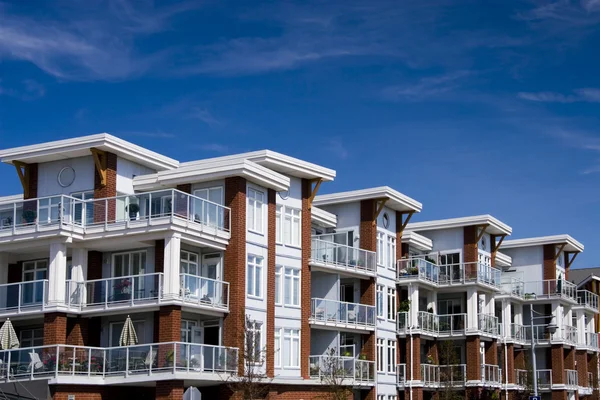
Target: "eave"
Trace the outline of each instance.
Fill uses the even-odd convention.
[[[501,249],[510,249],[528,247],[551,245],[565,245],[563,251],[574,253],[578,253],[584,250],[585,246],[566,233],[561,235],[547,236],[530,238],[506,240],[501,244]]]
[[[509,235],[513,232],[511,227],[490,215],[481,215],[476,216],[457,218],[410,223],[409,222],[406,229],[419,232],[437,230],[441,230],[457,228],[461,228],[469,226],[486,226],[486,232],[492,235]]]
[[[420,212],[422,209],[422,204],[415,200],[387,186],[373,188],[329,194],[316,196],[313,204],[318,207],[355,202],[359,202],[365,200],[386,200],[385,206],[393,210],[403,212]]]

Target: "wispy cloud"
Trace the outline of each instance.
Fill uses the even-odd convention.
[[[344,141],[339,137],[329,138],[324,147],[326,151],[340,159],[345,160],[350,156],[350,152],[348,150]]]
[[[384,98],[391,100],[420,101],[440,96],[458,89],[464,83],[464,79],[474,74],[470,71],[464,70],[460,70],[440,75],[427,77],[419,79],[416,83],[412,83],[404,85],[391,86],[386,88],[382,91]]]
[[[141,137],[161,139],[170,139],[175,138],[178,136],[172,133],[160,131],[125,131],[123,132],[119,132],[120,135],[126,136]]]
[[[45,87],[37,81],[30,79],[25,79],[23,81],[11,84],[11,88],[3,84],[2,80],[0,80],[0,95],[4,95],[17,98],[25,101],[34,100],[44,96],[46,92]]]
[[[229,146],[223,144],[215,143],[206,143],[208,144],[203,144],[199,146],[200,149],[208,152],[223,153],[228,153],[230,150]]]
[[[594,88],[583,88],[574,90],[572,94],[565,94],[553,92],[520,92],[516,95],[520,98],[531,101],[540,102],[566,103],[583,102],[600,102],[600,89]]]
[[[207,108],[196,106],[192,106],[189,113],[189,118],[196,119],[200,120],[212,128],[222,125],[221,121],[217,120]]]
[[[550,28],[551,26],[547,23],[553,23],[553,27],[561,29],[595,25],[600,19],[600,14],[597,12],[600,11],[600,0],[552,0],[550,1],[537,1],[536,6],[525,11],[520,12],[516,15],[517,19],[528,21],[533,23],[544,24],[544,28]]]
[[[561,127],[550,127],[544,132],[562,141],[565,145],[589,152],[596,153],[600,156],[600,137],[595,133],[573,129],[568,129]],[[596,173],[600,173],[600,160],[597,160],[591,164],[585,167],[580,172],[584,175]]]

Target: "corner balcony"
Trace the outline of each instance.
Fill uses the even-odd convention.
[[[361,249],[319,239],[319,236],[313,236],[311,242],[311,253],[310,264],[314,270],[321,270],[327,272],[338,273],[345,276],[367,279],[376,276],[376,253],[371,251]]]
[[[551,390],[552,388],[552,370],[550,369],[538,369],[537,372],[537,381],[538,389],[541,390]]]
[[[541,281],[530,281],[524,282],[524,292],[523,299],[527,301],[539,301],[541,300],[546,301],[549,299],[559,299],[570,304],[577,304],[577,286],[574,284],[565,280],[545,280]]]
[[[397,386],[402,387],[404,387],[407,381],[406,368],[406,364],[404,363],[402,364],[397,364],[396,367],[396,380]]]
[[[419,311],[417,317],[417,324],[413,328],[413,333],[417,333],[434,337],[457,337],[464,336],[466,332],[467,313],[447,314],[438,315],[427,312]],[[403,336],[408,334],[409,320],[409,312],[399,312],[397,316],[397,334]]]
[[[529,379],[528,371],[526,370],[520,369],[516,369],[516,385],[520,388],[525,388],[531,386]]]
[[[466,382],[466,364],[446,365],[439,365],[421,364],[421,379],[425,387],[436,388],[460,388],[465,386]]]
[[[501,337],[505,337],[507,341],[523,344],[527,343],[527,331],[526,327],[520,324],[512,323],[507,325],[502,323],[498,323]]]
[[[478,314],[478,331],[482,334],[489,336],[500,336],[500,331],[498,322],[498,318],[493,315],[487,314]]]
[[[598,333],[587,332],[585,333],[586,339],[586,347],[590,350],[594,351],[598,351],[599,350],[599,346]]]
[[[533,339],[537,345],[564,344],[577,345],[577,331],[575,327],[566,325],[561,328],[558,328],[553,334],[551,331],[548,324],[533,325],[533,335],[532,332],[531,327],[525,327],[526,331],[526,338],[530,343]]]
[[[31,281],[0,285],[0,317],[11,317],[17,315],[21,315],[34,314],[42,312],[49,308],[48,295],[48,290],[49,280],[38,280],[36,281]]]
[[[152,382],[159,380],[184,379],[199,383],[206,381],[220,382],[226,376],[236,373],[238,368],[238,348],[176,342],[105,348],[93,347],[58,345],[33,347],[12,350],[0,351],[0,383],[46,379],[55,384],[106,384]]]
[[[599,313],[598,300],[598,295],[586,290],[577,290],[577,297],[578,305],[586,309],[595,313]]]
[[[309,356],[310,379],[315,379],[326,385],[349,385],[353,386],[364,385],[371,386],[375,384],[375,361],[362,360],[350,357],[323,355],[317,355],[313,356]]]
[[[311,315],[309,321],[314,327],[321,327],[325,329],[356,331],[375,331],[375,307],[368,305],[318,298],[311,298]]]
[[[569,390],[577,390],[579,389],[578,378],[578,371],[574,370],[566,369],[565,372],[565,385],[568,391]]]
[[[502,382],[502,370],[498,365],[483,364],[481,367],[482,381],[484,386],[500,387]]]
[[[230,209],[226,207],[174,189],[160,191],[118,196],[108,198],[83,200],[64,195],[25,200],[0,206],[0,243],[62,235],[71,236],[77,239],[99,239],[122,234],[124,230],[129,234],[152,232],[171,229],[184,233],[202,237],[213,242],[220,247],[227,245],[230,235]]]
[[[524,295],[524,282],[516,278],[510,277],[502,277],[500,285],[501,296],[503,295],[513,297],[519,299],[523,299]]]
[[[437,286],[439,278],[439,267],[434,263],[433,259],[429,259],[428,257],[411,257],[409,258],[397,260],[397,280],[399,284],[404,284],[416,282],[419,282],[434,286]]]

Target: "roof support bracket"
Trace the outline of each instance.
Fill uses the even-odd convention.
[[[415,213],[414,211],[410,211],[405,213],[403,212],[399,214],[400,216],[401,222],[400,220],[401,225],[400,227],[400,231],[396,233],[400,233],[401,236],[402,234],[410,220],[414,214]],[[406,215],[406,218],[404,218],[404,215]],[[404,221],[401,220],[404,219]]]
[[[494,238],[492,241],[492,253],[495,253],[500,247],[503,241],[506,237],[508,235],[501,235],[497,236],[494,236]],[[500,238],[498,242],[495,241],[496,237],[498,237]]]
[[[554,261],[556,262],[561,253],[564,249],[566,247],[566,243],[562,243],[564,244],[561,244],[556,253],[554,257]]]
[[[106,152],[95,148],[90,148],[94,160],[95,168],[96,166],[96,171],[100,177],[100,186],[102,187],[106,186],[107,166],[107,156]]]
[[[375,226],[378,217],[383,210],[384,206],[388,199],[384,198],[385,199],[378,199],[374,200],[375,204],[375,208],[372,221],[373,226]]]
[[[29,198],[29,190],[30,174],[30,170],[29,165],[20,161],[13,161],[13,165],[15,166],[17,173],[23,189],[23,195],[25,199]]]
[[[308,209],[312,209],[312,204],[314,200],[323,181],[323,179],[319,178],[318,179],[312,180],[310,182],[310,189],[311,193],[308,200]]]
[[[577,256],[580,253],[576,252],[566,252],[567,258],[566,265],[565,269],[569,269]],[[569,258],[570,255],[572,255],[573,256]]]
[[[476,243],[479,243],[481,240],[486,231],[486,230],[489,225],[487,224],[485,225],[479,226],[478,228],[482,229],[480,230],[482,231],[478,232],[477,239]]]

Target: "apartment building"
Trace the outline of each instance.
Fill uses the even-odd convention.
[[[391,188],[380,187],[318,196],[319,189],[337,176],[334,170],[267,150],[188,162],[178,161],[107,134],[99,134],[0,151],[0,161],[14,166],[24,193],[0,198],[0,322],[10,320],[19,340],[19,348],[0,351],[0,391],[29,393],[42,387],[53,399],[109,399],[130,396],[137,399],[181,399],[185,390],[196,386],[205,397],[232,398],[229,382],[239,380],[249,364],[267,379],[269,399],[322,399],[335,385],[350,388],[353,399],[388,400],[434,398],[444,391],[471,397],[497,393],[515,399],[526,391],[532,373],[528,354],[534,353],[541,396],[597,396],[597,330],[593,321],[598,312],[597,294],[575,288],[568,280],[570,263],[583,246],[568,236],[506,241],[513,229],[490,215],[412,223],[410,218],[423,209],[419,202]],[[122,343],[121,332],[129,316],[137,333],[137,344]]]

